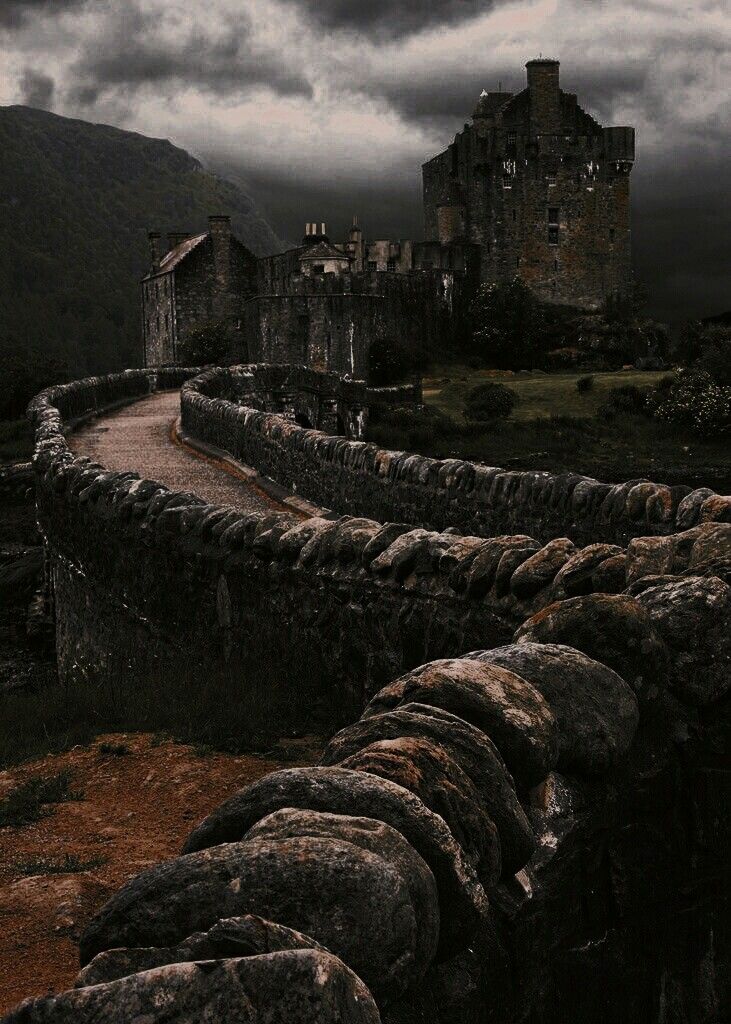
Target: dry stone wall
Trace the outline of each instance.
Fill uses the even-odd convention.
[[[275,1024],[293,1021],[463,1024],[576,1021],[698,1024],[724,1020],[729,945],[723,855],[729,839],[728,774],[719,771],[719,723],[728,724],[728,703],[710,689],[678,695],[660,668],[673,654],[661,637],[669,615],[699,614],[693,596],[674,594],[672,613],[647,612],[638,597],[627,598],[622,613],[630,633],[656,650],[651,686],[639,678],[624,636],[606,645],[615,669],[564,643],[538,642],[525,628],[507,645],[421,666],[392,682],[374,697],[358,721],[333,736],[318,767],[279,770],[232,795],[192,831],[180,857],[145,870],[114,895],[83,933],[80,944],[82,968],[74,991],[25,1003],[5,1024],[100,1024],[138,1019],[191,1023],[203,1016]],[[576,623],[596,615],[596,594],[570,606]],[[696,620],[703,630],[724,611],[718,606]],[[731,610],[731,589],[726,584],[725,611]]]
[[[195,495],[177,493],[133,473],[112,473],[69,452],[62,423],[177,381],[172,374],[132,371],[48,390],[31,407],[37,438],[35,461],[39,520],[47,543],[56,610],[57,647],[61,679],[70,683],[78,673],[130,694],[153,679],[226,678],[238,672],[249,688],[246,696],[278,721],[278,708],[291,717],[348,721],[392,675],[432,659],[505,642],[519,623],[563,594],[623,590],[630,562],[627,551],[609,546],[579,549],[566,537],[543,544],[530,536],[468,537],[360,518],[301,520],[291,513],[248,514],[208,505]],[[697,528],[684,542],[677,564],[689,564],[711,525]],[[281,417],[273,417],[283,430],[301,429]],[[288,680],[294,671],[299,681],[294,700]],[[210,400],[229,410],[230,401]]]
[[[602,539],[580,549],[570,537],[470,536],[360,518],[300,520],[286,513],[244,515],[74,457],[63,440],[63,421],[161,385],[159,379],[133,373],[49,390],[33,403],[38,514],[53,564],[61,665],[69,684],[80,670],[134,688],[154,684],[154,672],[240,672],[248,656],[276,658],[289,648],[293,660],[273,673],[287,683],[242,689],[242,699],[274,708],[278,697],[301,711],[322,705],[347,725],[330,741],[319,767],[277,771],[231,797],[193,831],[180,857],[141,873],[109,901],[81,938],[82,973],[74,991],[24,1004],[8,1024],[101,1024],[141,1018],[179,1022],[232,1016],[259,1024],[296,1021],[546,1024],[583,1020],[608,1024],[715,1024],[728,1014],[729,894],[724,859],[729,842],[728,693],[731,677],[731,523],[705,519],[671,535],[634,538],[625,548]],[[286,447],[297,428],[283,418],[199,394],[206,375],[184,391],[219,431],[256,416],[271,424],[267,451]]]
[[[731,497],[719,496],[707,488],[695,489],[637,480],[612,485],[579,475],[529,471],[509,471],[456,459],[438,460],[410,453],[384,450],[372,444],[305,429],[270,412],[261,410],[251,397],[267,388],[267,375],[274,369],[256,365],[232,369],[213,369],[188,382],[181,391],[181,418],[186,433],[222,448],[310,500],[348,515],[368,516],[379,521],[396,520],[435,530],[454,528],[464,534],[487,537],[506,533],[527,533],[543,542],[566,536],[576,544],[607,543],[626,545],[633,537],[668,536],[706,522],[731,522]]]

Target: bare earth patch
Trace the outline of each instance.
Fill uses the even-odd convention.
[[[234,791],[280,767],[315,763],[318,751],[307,743],[298,743],[280,760],[257,756],[210,753],[166,740],[159,742],[151,734],[102,736],[89,747],[79,747],[0,773],[0,800],[27,779],[68,773],[76,799],[46,806],[46,815],[31,825],[0,828],[0,1016],[24,998],[70,988],[79,969],[76,941],[81,930],[114,891],[145,867],[178,854],[184,839],[196,823]]]

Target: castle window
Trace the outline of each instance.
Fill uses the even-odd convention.
[[[377,271],[377,262],[375,261],[368,261],[367,264],[367,270],[370,271]]]
[[[502,184],[504,189],[512,189],[512,176],[509,174],[503,174],[503,180]]]
[[[319,275],[325,273],[325,269],[324,264],[315,264],[313,267],[313,273]]]
[[[557,272],[559,268],[559,265],[558,260],[554,259],[554,272]]]
[[[517,269],[520,265],[520,256],[516,257],[516,267]]]
[[[517,214],[515,209],[513,209],[512,212],[512,218],[513,222],[515,222],[517,218]]]
[[[615,229],[610,227],[609,232],[609,239],[612,243],[615,239]]]
[[[556,175],[546,175],[545,178],[548,187],[552,187],[556,185],[557,180]]]
[[[548,243],[552,245],[557,245],[559,242],[559,208],[548,208]]]
[[[387,270],[390,272],[395,272],[397,268],[397,261],[393,258],[389,258],[387,262]]]

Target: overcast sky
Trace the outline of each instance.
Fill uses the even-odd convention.
[[[351,214],[358,212],[367,236],[421,237],[420,165],[444,147],[470,115],[481,88],[519,91],[524,86],[525,61],[542,53],[561,59],[561,85],[603,123],[636,125],[638,161],[632,176],[637,275],[648,284],[653,309],[666,316],[707,314],[731,308],[730,274],[731,28],[728,0],[451,0],[205,0],[0,0],[0,104],[24,103],[169,139],[246,184],[282,237],[297,240],[306,221],[327,221],[333,235],[342,233]]]

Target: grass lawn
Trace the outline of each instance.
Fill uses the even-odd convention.
[[[594,378],[593,388],[589,392],[579,393],[576,387],[578,377],[587,376],[586,372],[553,374],[527,373],[513,373],[501,371],[477,370],[457,366],[433,369],[423,380],[425,401],[435,405],[454,418],[461,420],[465,397],[472,388],[487,381],[498,381],[510,387],[519,396],[519,402],[511,416],[511,420],[528,421],[555,415],[568,415],[580,417],[594,417],[611,389],[627,384],[650,387],[667,374],[659,371],[619,371],[589,374]]]
[[[593,373],[593,389],[580,394],[575,381],[586,373],[510,373],[455,366],[433,366],[423,380],[425,403],[437,408],[455,421],[454,429],[402,429],[390,422],[376,423],[369,432],[375,442],[392,448],[412,450],[438,457],[459,457],[512,469],[534,469],[558,472],[578,472],[613,483],[639,476],[672,484],[707,485],[722,493],[731,492],[731,444],[728,436],[708,440],[686,429],[673,427],[641,414],[621,414],[610,420],[598,413],[612,389],[629,384],[644,386],[655,384],[665,373],[635,370]],[[503,382],[517,393],[519,401],[509,419],[489,424],[471,424],[462,416],[466,397],[473,387],[488,380]]]

